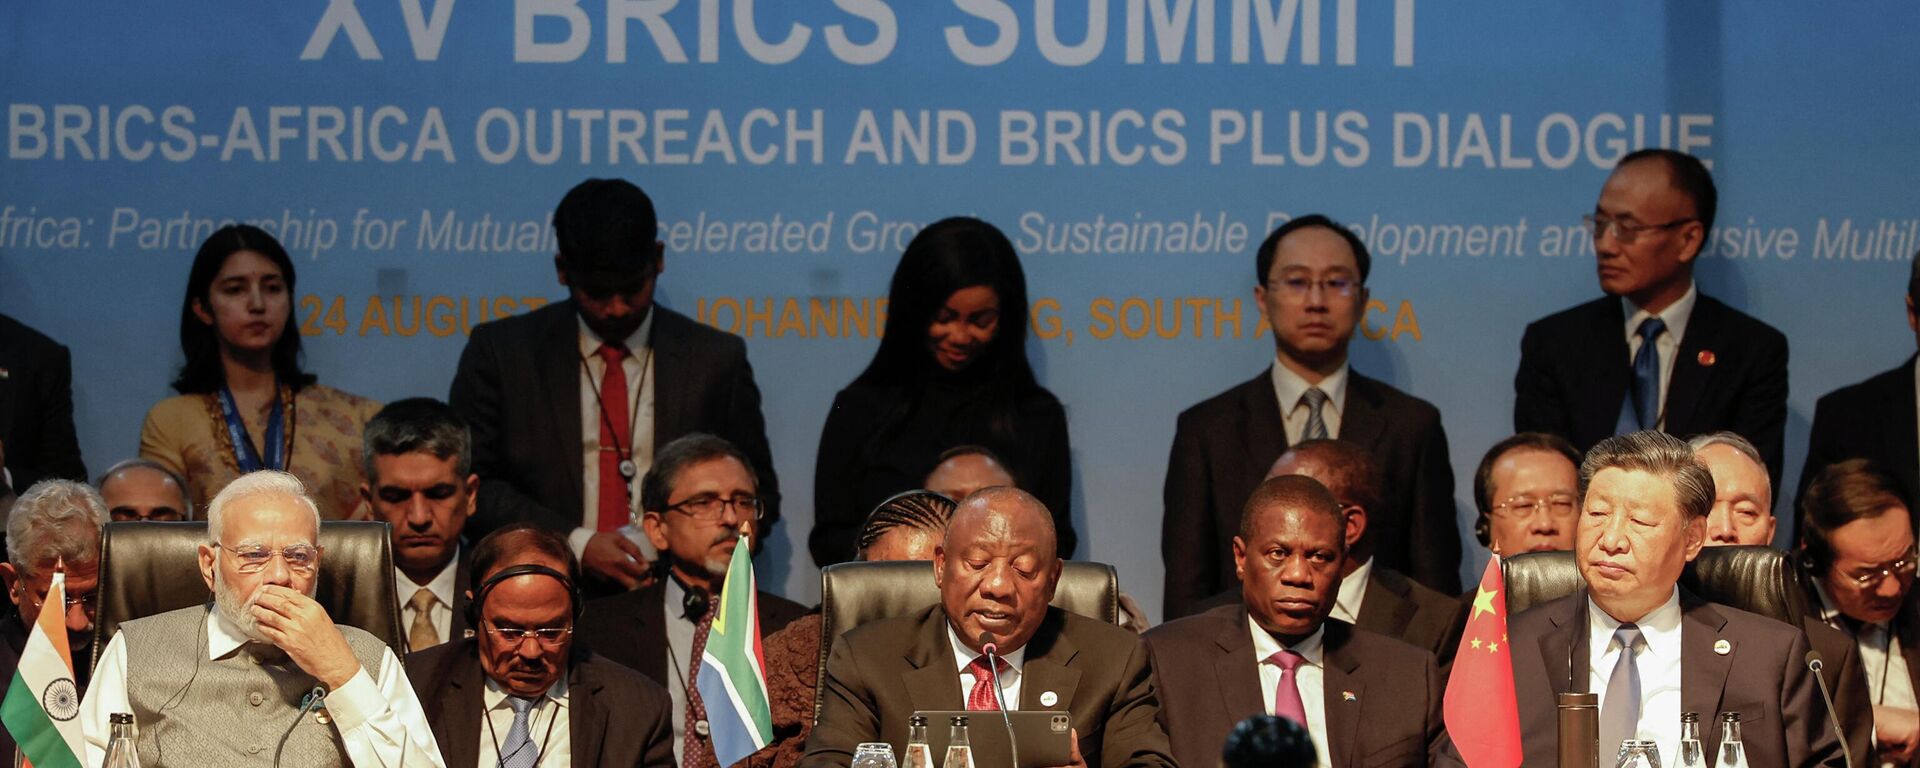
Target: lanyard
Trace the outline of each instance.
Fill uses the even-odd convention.
[[[219,394],[220,406],[238,469],[243,474],[265,469],[284,470],[286,466],[284,405],[277,388],[263,443],[266,453],[264,460],[255,448],[243,420],[238,411],[235,399],[229,387],[223,384]]]

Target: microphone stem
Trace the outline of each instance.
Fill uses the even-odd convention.
[[[995,688],[995,698],[1001,712],[1009,741],[1011,764],[1010,768],[1020,768],[1018,753],[1017,741],[1006,702],[1005,697],[1005,692],[998,673],[999,659],[997,651],[989,652],[989,667]]]

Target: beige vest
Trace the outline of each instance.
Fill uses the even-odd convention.
[[[271,662],[260,659],[252,642],[222,659],[208,660],[207,614],[210,604],[167,612],[119,625],[127,653],[127,692],[138,728],[137,747],[142,765],[272,765],[283,734],[288,736],[278,761],[281,766],[347,766],[349,762],[336,727],[310,711],[294,723],[302,702],[318,682],[274,649]],[[363,630],[343,625],[338,626],[359,663],[371,676],[379,673],[386,645]]]

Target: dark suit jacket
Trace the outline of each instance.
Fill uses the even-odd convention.
[[[5,468],[12,477],[12,494],[23,493],[35,483],[48,478],[88,481],[75,431],[71,390],[71,363],[68,349],[37,331],[5,315],[0,315],[0,446],[4,451]],[[0,488],[0,496],[9,495],[6,488]]]
[[[1831,624],[1821,621],[1822,601],[1810,576],[1803,571],[1799,582],[1810,609],[1802,624],[1811,646],[1823,659],[1822,677],[1827,681],[1835,701],[1835,714],[1845,732],[1845,738],[1858,765],[1880,766],[1882,760],[1876,756],[1869,762],[1867,758],[1873,748],[1873,716],[1871,695],[1855,636],[1845,623],[1837,620]],[[1915,690],[1920,691],[1920,607],[1909,603],[1909,607],[1896,617],[1894,624]],[[1903,765],[1920,767],[1920,758]]]
[[[1741,715],[1743,743],[1750,766],[1843,766],[1840,746],[1818,701],[1815,684],[1804,663],[1809,644],[1801,628],[1719,604],[1710,603],[1682,590],[1682,711],[1699,712],[1703,720],[1731,710]],[[1583,590],[1512,615],[1508,628],[1513,655],[1514,679],[1526,765],[1550,766],[1557,764],[1556,694],[1587,689],[1587,592]],[[1719,728],[1702,727],[1702,740],[1710,755],[1718,752]],[[1719,641],[1731,643],[1731,653],[1715,653]]]
[[[667,639],[664,610],[665,583],[663,579],[640,589],[590,601],[577,624],[576,634],[580,641],[595,653],[639,672],[662,685],[678,685],[666,661]],[[757,594],[761,637],[772,634],[808,611],[806,607],[764,591]]]
[[[1915,359],[1910,357],[1904,364],[1859,383],[1844,387],[1822,396],[1816,403],[1807,456],[1794,509],[1799,509],[1809,483],[1825,466],[1852,458],[1872,459],[1898,482],[1910,503],[1920,492],[1920,435],[1916,435]]]
[[[1324,724],[1328,748],[1327,763],[1338,768],[1365,766],[1427,766],[1444,752],[1443,693],[1438,665],[1431,653],[1396,640],[1354,628],[1330,619],[1324,625]],[[1169,735],[1177,763],[1188,766],[1214,766],[1228,734],[1241,719],[1266,712],[1247,614],[1242,606],[1225,606],[1156,627],[1144,635],[1158,678],[1180,683],[1160,686],[1160,720]]]
[[[1700,293],[1674,358],[1665,405],[1665,432],[1682,437],[1728,429],[1752,441],[1762,453],[1776,491],[1780,480],[1788,384],[1788,345],[1785,336],[1771,326]],[[1619,297],[1607,296],[1534,321],[1525,329],[1515,384],[1514,429],[1562,435],[1583,452],[1616,432],[1621,408],[1633,381],[1625,328],[1626,314]]]
[[[510,522],[528,521],[562,534],[580,526],[584,499],[581,444],[579,331],[574,302],[565,299],[524,314],[475,326],[450,389],[449,403],[467,419],[472,428],[474,469],[482,478],[475,515],[468,522],[469,535],[477,538]],[[768,502],[760,533],[764,536],[778,519],[779,492],[761,413],[761,400],[742,340],[655,304],[651,332],[655,381],[654,445],[658,447],[691,432],[708,432],[729,440],[753,461],[759,480],[759,495]]]
[[[645,766],[649,768],[672,768],[674,764],[670,697],[665,689],[631,670],[586,652],[574,652],[567,672],[569,731],[573,766]],[[408,677],[422,705],[445,762],[450,766],[474,766],[483,732],[483,692],[485,683],[474,639],[462,639],[407,655]]]
[[[1442,670],[1448,669],[1456,651],[1468,614],[1460,601],[1407,578],[1398,572],[1375,564],[1354,627],[1397,639],[1433,654]]]
[[[1138,635],[1124,629],[1050,607],[1035,637],[1027,644],[1020,696],[1020,710],[1067,710],[1078,733],[1080,752],[1089,767],[1175,766],[1166,735],[1157,719],[1156,687],[1146,648]],[[858,743],[886,741],[903,755],[909,718],[915,711],[965,709],[944,610],[936,604],[919,613],[874,622],[852,629],[835,642],[821,680],[825,701],[800,765],[824,768],[847,765]],[[1039,700],[1046,691],[1057,694],[1058,702],[1044,707]]]
[[[1289,444],[1269,371],[1186,410],[1178,418],[1165,484],[1162,549],[1165,571],[1164,614],[1172,619],[1193,612],[1198,601],[1237,585],[1230,543],[1239,528],[1242,506]],[[1376,561],[1450,595],[1459,591],[1460,537],[1455,519],[1454,480],[1439,412],[1431,404],[1350,370],[1339,438],[1367,449],[1377,462],[1388,497],[1381,510],[1369,510]]]

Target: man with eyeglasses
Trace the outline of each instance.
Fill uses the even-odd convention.
[[[640,766],[666,768],[674,767],[669,694],[658,684],[575,643],[574,624],[581,608],[575,582],[578,564],[563,536],[520,522],[489,534],[473,548],[473,569],[480,578],[472,602],[478,634],[408,655],[409,675],[449,766]]]
[[[92,671],[86,661],[91,648],[100,558],[100,531],[106,520],[105,507],[98,494],[84,484],[63,480],[44,480],[28,488],[17,500],[6,520],[7,563],[0,563],[0,577],[15,608],[0,619],[0,674],[12,679],[32,627],[46,607],[47,594],[56,570],[65,568],[65,604],[51,607],[64,613],[70,651],[75,662],[75,688],[84,693]],[[4,725],[0,725],[0,760],[11,766],[17,744]]]
[[[1162,544],[1165,614],[1170,619],[1193,613],[1207,597],[1238,590],[1230,549],[1245,501],[1286,447],[1311,439],[1340,439],[1362,447],[1374,458],[1388,495],[1369,517],[1381,534],[1375,542],[1375,557],[1383,564],[1446,594],[1458,592],[1461,549],[1455,521],[1452,470],[1439,412],[1433,405],[1349,368],[1348,350],[1368,303],[1367,278],[1372,264],[1364,243],[1345,226],[1316,213],[1290,220],[1266,237],[1256,252],[1254,297],[1274,338],[1276,356],[1266,371],[1179,414],[1165,482]]]
[[[105,757],[112,713],[133,714],[139,760],[145,765],[233,765],[268,762],[289,766],[344,766],[445,765],[399,659],[381,640],[358,628],[336,624],[312,597],[324,553],[318,545],[319,514],[300,479],[284,472],[265,470],[242,475],[213,497],[206,516],[209,540],[198,548],[200,571],[214,601],[122,623],[98,661],[93,684],[79,710],[90,765],[100,765]]]
[[[1545,433],[1521,433],[1504,439],[1486,451],[1474,477],[1474,496],[1479,514],[1474,528],[1477,539],[1495,555],[1508,556],[1531,552],[1572,550],[1574,541],[1574,526],[1578,501],[1578,466],[1582,456],[1565,439]],[[1469,600],[1477,590],[1467,592]]]
[[[1608,437],[1649,428],[1683,436],[1726,430],[1746,437],[1759,448],[1773,486],[1779,484],[1788,386],[1788,345],[1783,333],[1697,290],[1692,266],[1708,244],[1717,209],[1717,193],[1710,172],[1698,158],[1668,149],[1644,149],[1624,156],[1608,178],[1591,213],[1583,218],[1592,235],[1599,285],[1606,296],[1534,321],[1524,332],[1515,384],[1514,427],[1517,432],[1544,432],[1564,436],[1583,452]]]
[[[1868,460],[1854,459],[1829,465],[1809,484],[1802,506],[1800,557],[1809,604],[1827,624],[1855,638],[1872,710],[1874,761],[1866,765],[1915,765],[1920,748],[1920,676],[1920,617],[1910,599],[1916,564],[1914,531],[1909,511],[1894,481]]]
[[[638,186],[620,179],[587,179],[568,191],[553,214],[556,276],[569,297],[528,312],[475,326],[460,360],[447,400],[472,425],[475,472],[485,478],[471,523],[476,536],[520,520],[566,535],[582,563],[587,593],[598,595],[639,587],[652,571],[649,553],[619,531],[640,515],[640,485],[660,446],[692,432],[714,433],[738,445],[761,472],[762,531],[777,522],[779,494],[761,410],[761,399],[743,341],[654,302],[665,256],[653,202]]]
[[[1344,533],[1344,553],[1339,568],[1340,581],[1329,616],[1365,630],[1393,637],[1434,654],[1443,672],[1449,667],[1466,622],[1463,606],[1457,599],[1410,580],[1404,574],[1375,562],[1373,541],[1378,534],[1372,522],[1372,510],[1378,509],[1385,493],[1370,455],[1353,444],[1334,440],[1308,440],[1291,448],[1275,462],[1267,478],[1297,474],[1318,480],[1340,504]]]
[[[641,484],[642,530],[659,554],[663,576],[642,589],[592,601],[578,624],[582,642],[607,658],[633,668],[667,688],[671,696],[675,762],[688,768],[713,768],[716,763],[697,679],[706,637],[728,569],[743,533],[751,540],[760,537],[763,504],[753,463],[740,449],[720,437],[696,432],[661,447]],[[764,638],[806,612],[805,607],[763,591],[757,594],[759,629]]]
[[[191,519],[193,514],[191,497],[184,479],[167,467],[149,459],[135,458],[118,462],[101,476],[97,486],[107,506],[110,518],[117,522],[173,522]]]

